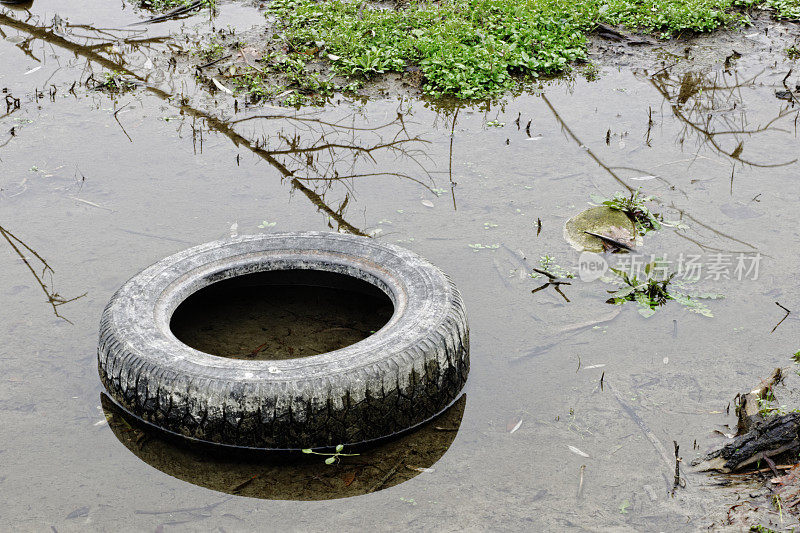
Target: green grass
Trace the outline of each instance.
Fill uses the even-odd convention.
[[[436,3],[414,0],[398,9],[389,9],[358,0],[273,0],[267,13],[278,16],[281,38],[292,53],[309,61],[320,50],[337,73],[366,79],[383,72],[402,71],[407,67],[418,67],[424,76],[422,90],[431,95],[453,95],[461,99],[482,98],[505,92],[521,79],[565,72],[572,62],[586,59],[586,36],[599,22],[618,25],[668,38],[684,32],[708,32],[722,27],[748,22],[743,7],[768,3],[777,10],[777,17],[793,18],[800,7],[800,0],[445,0]]]
[[[789,19],[796,20],[800,19],[800,0],[769,0],[766,5],[775,9],[777,18],[784,19]]]
[[[193,54],[199,57],[204,61],[208,62],[219,58],[223,56],[225,52],[225,46],[219,41],[216,36],[216,35],[199,45],[193,50]]]

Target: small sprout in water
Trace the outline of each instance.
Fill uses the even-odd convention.
[[[619,512],[622,514],[627,514],[628,512],[627,510],[631,503],[627,500],[625,500],[620,504],[619,508]]]
[[[486,123],[487,127],[501,127],[505,126],[505,123],[497,120],[493,120]]]
[[[635,224],[637,232],[642,235],[646,234],[647,232],[661,229],[663,222],[663,217],[650,211],[646,204],[655,198],[651,196],[643,196],[638,189],[629,196],[621,192],[616,192],[613,197],[607,198],[596,195],[592,195],[592,200],[600,204],[615,210],[621,211],[627,214]]]
[[[317,452],[310,448],[302,449],[302,453],[307,454],[319,455],[323,456],[327,456],[323,463],[330,465],[339,462],[341,457],[350,456],[356,456],[361,454],[353,453],[343,453],[344,449],[344,444],[338,444],[335,448],[334,453]]]
[[[257,227],[264,229],[264,228],[268,228],[273,227],[276,225],[276,222],[269,222],[265,220]]]
[[[795,362],[796,363],[800,364],[800,351],[798,351],[793,354],[792,358]]]
[[[541,269],[558,278],[574,278],[576,274],[554,263],[554,258],[548,255],[540,256],[539,262]],[[542,274],[534,272],[529,275],[534,279],[541,277]]]

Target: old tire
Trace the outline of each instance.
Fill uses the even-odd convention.
[[[400,433],[434,417],[457,399],[466,381],[469,368],[468,327],[461,295],[448,277],[436,267],[410,251],[362,237],[321,232],[248,236],[200,245],[163,259],[130,279],[115,294],[102,314],[98,351],[99,375],[110,396],[129,413],[162,430],[200,441],[229,446],[272,449],[312,448],[367,442]],[[191,294],[218,281],[255,272],[296,269],[335,272],[367,281],[384,291],[394,303],[394,313],[386,325],[368,338],[339,350],[300,359],[264,361],[222,358],[201,352],[178,341],[169,328],[170,318],[177,306]]]

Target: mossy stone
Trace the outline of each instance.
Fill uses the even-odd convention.
[[[602,242],[599,238],[586,234],[585,231],[606,235],[610,234],[614,229],[621,228],[627,230],[632,235],[636,235],[635,225],[624,212],[604,206],[597,206],[586,210],[576,215],[567,221],[564,228],[564,237],[574,248],[580,251],[600,252],[604,251]]]

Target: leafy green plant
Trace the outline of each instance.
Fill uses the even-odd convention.
[[[709,293],[701,294],[689,294],[679,291],[677,284],[671,287],[675,273],[668,273],[664,267],[657,260],[645,265],[646,278],[642,279],[618,269],[610,268],[623,282],[623,286],[615,291],[608,291],[612,294],[607,303],[621,305],[628,301],[635,302],[639,305],[639,313],[646,318],[655,314],[657,308],[673,300],[683,305],[688,310],[709,317],[713,317],[711,310],[698,299],[717,299],[723,297],[718,294]]]
[[[636,190],[629,195],[621,192],[616,192],[613,197],[609,198],[602,197],[598,195],[592,195],[592,200],[609,208],[625,212],[634,223],[637,231],[641,236],[650,231],[659,230],[664,223],[663,218],[660,214],[655,214],[647,207],[647,203],[652,201],[655,197],[642,195],[640,190]]]
[[[748,21],[746,15],[736,9],[736,0],[586,0],[578,3],[565,0],[444,0],[435,2],[413,0],[393,9],[362,0],[274,0],[268,5],[267,16],[278,18],[281,31],[276,36],[287,49],[303,53],[307,62],[317,56],[329,58],[331,68],[339,74],[367,78],[388,71],[400,72],[412,65],[422,73],[422,90],[431,95],[449,94],[464,99],[492,97],[512,87],[523,79],[565,72],[573,61],[586,59],[586,36],[600,23],[626,26],[632,29],[653,32],[666,39],[685,31],[701,32]],[[799,0],[768,0],[788,5]],[[590,68],[587,77],[595,75]],[[791,12],[787,6],[782,12]]]
[[[94,88],[98,90],[106,90],[110,92],[124,92],[132,89],[136,87],[136,83],[126,79],[122,73],[114,70],[115,71],[109,71],[104,74],[103,81],[98,83]]]
[[[555,258],[548,255],[545,255],[540,257],[539,263],[542,270],[543,270],[557,278],[574,278],[575,274],[567,269],[555,263]],[[533,272],[529,276],[535,279],[540,277],[544,274]]]
[[[775,398],[771,390],[768,390],[766,396],[757,400],[758,409],[759,415],[763,418],[767,418],[773,415],[781,416],[787,413],[787,405],[773,406],[773,402],[775,402]],[[799,410],[796,409],[791,412],[796,412]]]
[[[766,5],[772,8],[776,11],[776,18],[783,19],[800,19],[800,0],[767,0]]]
[[[750,532],[761,533],[777,533],[776,530],[770,528],[762,525],[752,525],[749,530]]]
[[[194,54],[199,57],[204,61],[212,61],[223,56],[225,52],[225,46],[215,37],[212,38],[197,46],[194,51]]]
[[[305,454],[309,454],[325,456],[327,457],[324,461],[326,465],[331,465],[335,463],[339,462],[341,457],[350,456],[356,456],[361,454],[353,453],[343,453],[344,448],[344,444],[340,444],[335,447],[335,451],[333,453],[321,452],[313,451],[315,450],[309,448],[301,450]]]

